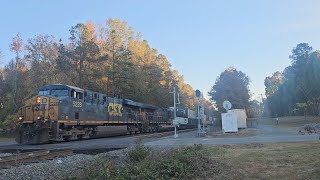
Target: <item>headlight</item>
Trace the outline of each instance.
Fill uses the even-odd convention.
[[[41,102],[41,98],[39,97],[37,97],[37,103],[40,103]]]

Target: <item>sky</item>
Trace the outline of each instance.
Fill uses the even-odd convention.
[[[261,100],[260,94],[264,94],[264,80],[266,76],[271,76],[273,72],[282,71],[290,64],[289,56],[292,50],[298,43],[307,42],[315,49],[320,49],[320,1],[314,0],[240,0],[227,0],[223,1],[209,0],[160,0],[156,1],[140,0],[122,0],[117,1],[99,0],[86,1],[82,0],[65,0],[45,1],[35,0],[21,1],[12,0],[0,2],[0,49],[7,60],[13,57],[9,49],[9,45],[12,39],[19,32],[24,40],[31,38],[38,34],[49,34],[54,36],[58,39],[67,39],[69,35],[69,29],[78,23],[84,23],[90,20],[96,23],[105,23],[108,18],[117,18],[127,22],[137,32],[142,33],[142,38],[148,41],[152,47],[157,49],[159,53],[166,55],[174,69],[179,71],[184,78],[193,88],[203,91],[206,97],[218,76],[227,68],[232,66],[247,74],[251,80],[250,91],[254,99]]]

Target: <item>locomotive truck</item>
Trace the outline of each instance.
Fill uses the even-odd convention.
[[[105,94],[83,89],[69,85],[59,84],[53,84],[40,87],[37,95],[25,101],[24,106],[20,108],[18,114],[19,124],[17,131],[16,142],[20,144],[41,144],[51,142],[75,140],[120,135],[160,131],[172,129],[173,113],[172,108],[161,108],[154,105],[132,101],[132,100],[113,97],[109,97]],[[184,119],[185,123],[179,128],[187,127],[196,127],[196,117],[194,112],[185,108],[177,108],[177,117]]]

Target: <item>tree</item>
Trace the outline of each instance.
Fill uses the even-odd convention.
[[[266,77],[264,82],[265,86],[265,90],[266,94],[267,97],[271,96],[277,91],[279,87],[283,82],[283,75],[278,71],[274,73],[273,74],[271,77]]]
[[[163,107],[172,106],[173,101],[171,92],[176,85],[179,92],[182,106],[193,109],[195,102],[194,91],[192,87],[186,83],[183,77],[179,72],[172,69],[168,59],[165,55],[158,53],[157,49],[151,47],[147,40],[141,38],[140,33],[134,32],[133,28],[129,26],[127,22],[110,18],[104,25],[98,26],[91,22],[77,24],[70,29],[70,38],[65,42],[60,39],[57,43],[55,37],[41,34],[29,39],[25,46],[19,34],[14,37],[10,47],[15,56],[3,69],[0,69],[0,101],[5,102],[5,110],[0,112],[0,118],[4,119],[15,113],[13,110],[17,110],[25,99],[33,95],[38,87],[44,84],[58,83],[73,85],[82,88],[104,93],[110,95],[114,93],[135,101],[148,103]],[[209,107],[210,103],[205,103]]]
[[[285,69],[281,75],[277,72],[271,77],[267,77],[265,81],[267,100],[271,114],[271,115],[275,116],[276,115],[280,116],[289,115],[300,115],[308,113],[314,114],[318,114],[319,110],[320,100],[320,84],[319,82],[320,78],[319,74],[320,68],[320,59],[319,52],[313,50],[313,48],[306,43],[299,43],[296,47],[292,49],[292,53],[289,57],[291,60],[292,64]]]
[[[306,65],[306,61],[308,58],[309,53],[314,49],[307,43],[298,43],[296,47],[292,49],[292,55],[289,56],[289,57],[291,60],[293,66],[298,69],[302,68],[305,63]]]
[[[29,81],[30,86],[28,86],[30,96],[39,88],[37,87],[47,84],[57,83],[59,82],[57,78],[59,72],[56,71],[57,65],[56,61],[58,57],[58,44],[53,36],[45,35],[37,35],[33,38],[28,39],[28,42],[25,47],[26,52],[25,59],[29,62],[30,66],[29,73]]]
[[[20,88],[20,86],[18,86],[20,77],[21,76],[20,69],[21,71],[24,66],[24,62],[23,64],[22,60],[20,56],[22,51],[23,43],[23,41],[19,34],[18,34],[12,39],[12,43],[10,45],[10,50],[15,53],[15,59],[13,60],[12,75],[12,94],[13,112],[16,112],[18,108],[18,104],[17,99],[18,88]]]
[[[4,109],[5,102],[6,98],[6,87],[4,79],[4,69],[1,67],[2,57],[3,59],[2,52],[0,49],[0,113],[2,109]],[[1,112],[0,115],[0,119],[1,121],[2,114]]]
[[[256,100],[251,100],[250,102],[249,100],[250,106],[250,108],[246,111],[249,118],[252,117],[258,117],[262,115],[263,111],[263,103],[260,102]]]
[[[249,107],[249,98],[250,98],[248,85],[249,86],[250,81],[248,76],[244,73],[241,71],[239,71],[232,67],[230,67],[220,74],[220,75],[216,80],[216,81],[208,95],[211,96],[210,100],[215,103],[221,113],[222,109],[223,111],[222,103],[223,105],[223,101],[227,100],[231,102],[233,106],[233,108],[245,108]]]
[[[91,76],[91,72],[94,64],[97,62],[99,53],[99,48],[96,43],[96,40],[95,31],[91,24],[84,24],[80,23],[70,29],[70,33],[71,35],[70,39],[72,43],[73,50],[70,54],[71,58],[74,62],[75,68],[78,73],[78,77],[79,79],[77,84],[76,85],[81,88],[86,88],[95,89],[91,87],[92,85]]]

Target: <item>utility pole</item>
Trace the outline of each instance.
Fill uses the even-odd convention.
[[[198,119],[198,135],[200,138],[201,133],[201,129],[200,118],[200,100],[201,92],[198,90],[196,90],[196,96],[198,100],[197,111],[197,113],[198,117],[197,115]]]
[[[198,97],[197,113],[198,111],[198,135],[200,138],[201,130],[200,117],[200,101]]]
[[[176,96],[175,98],[176,91],[175,87],[173,87],[173,91],[174,105],[174,119],[176,119]]]
[[[176,118],[176,99],[175,94],[176,96],[176,91],[175,87],[173,88],[174,92],[173,90],[174,102],[174,121]],[[175,138],[177,138],[178,137],[177,132],[177,125],[174,125],[175,132],[174,137]]]
[[[204,106],[205,108],[204,104],[204,100],[203,93],[202,91],[201,96],[202,100],[201,98],[202,102],[203,114],[204,115]],[[204,123],[206,119],[203,119],[202,124],[203,124],[203,128],[202,129],[204,133],[205,131],[205,127]],[[205,118],[207,116],[202,116]]]
[[[176,122],[176,103],[177,105],[176,100],[176,88],[174,85],[173,90],[174,91],[169,93],[173,93],[174,105],[174,110],[173,123],[175,132],[174,137],[175,138],[179,137],[178,136],[177,131],[178,122]]]

